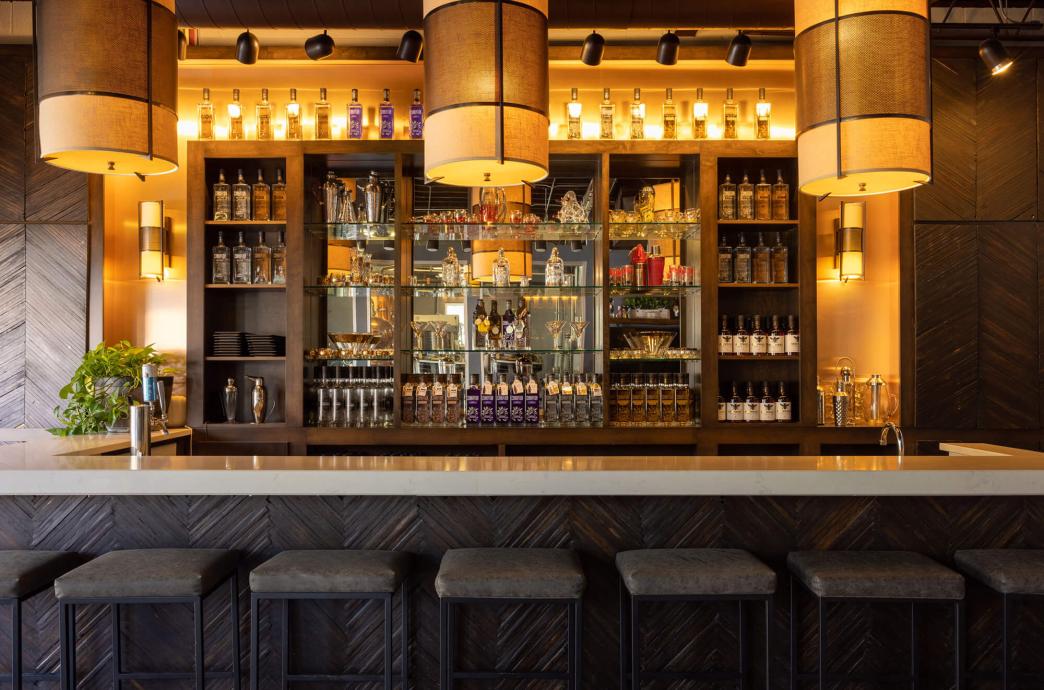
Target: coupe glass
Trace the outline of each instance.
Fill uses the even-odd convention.
[[[545,327],[552,336],[553,340],[553,349],[557,350],[561,349],[561,334],[566,322],[562,320],[557,319],[546,322]]]

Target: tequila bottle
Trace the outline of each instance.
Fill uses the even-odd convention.
[[[630,108],[630,139],[644,139],[645,109],[645,104],[641,101],[640,88],[635,88],[632,102]]]
[[[676,403],[676,408],[675,417],[678,422],[689,424],[693,422],[695,418],[695,401],[693,391],[689,385],[687,375],[680,373],[676,375],[676,389],[675,393]]]
[[[231,220],[231,191],[230,186],[226,181],[224,171],[222,168],[219,172],[218,180],[213,186],[213,220],[224,221]]]
[[[780,381],[778,385],[778,395],[776,401],[776,421],[783,422],[790,422],[792,419],[792,405],[789,396],[787,396],[784,382]]]
[[[215,138],[214,133],[214,106],[210,98],[210,88],[203,88],[203,99],[197,106],[197,134],[199,140],[212,140]]]
[[[758,91],[758,99],[755,106],[756,122],[756,138],[761,139],[766,139],[770,138],[770,125],[771,103],[766,100],[766,89],[762,86]]]
[[[777,421],[776,416],[776,400],[772,395],[767,381],[762,383],[762,389],[759,420],[761,422],[773,422]]]
[[[256,118],[256,139],[261,140],[272,140],[274,136],[272,122],[272,106],[269,100],[269,92],[266,87],[261,90],[261,101],[255,106]]]
[[[752,317],[752,330],[750,334],[750,355],[763,355],[767,354],[767,335],[762,327],[762,318],[759,314]]]
[[[272,249],[266,244],[263,232],[259,231],[257,245],[253,248],[252,259],[252,282],[255,284],[272,284]]]
[[[591,409],[590,390],[587,379],[578,375],[574,375],[574,395],[575,421],[578,426],[586,426],[590,425],[591,419]]]
[[[346,138],[351,139],[361,139],[363,128],[363,109],[358,99],[358,89],[353,88],[351,91],[351,100],[347,107],[347,123]]]
[[[755,213],[754,185],[749,180],[747,173],[745,171],[741,182],[737,187],[737,218],[741,220],[755,220]]]
[[[732,247],[728,245],[726,237],[723,233],[720,237],[718,249],[718,279],[719,283],[731,283],[735,282],[734,262],[734,251]]]
[[[707,120],[709,112],[709,108],[704,98],[704,92],[702,87],[697,89],[696,99],[693,105],[693,139],[705,139],[707,136]]]
[[[287,262],[286,264],[287,252],[285,242],[285,232],[281,231],[279,234],[279,239],[278,243],[272,250],[272,283],[277,284],[286,284],[287,274]]]
[[[412,102],[409,109],[409,126],[411,139],[423,139],[423,105],[421,99],[421,93],[419,89],[414,89]]]
[[[211,249],[212,265],[212,271],[211,282],[215,284],[228,284],[230,281],[231,265],[231,255],[229,247],[223,243],[223,233],[219,231],[218,234],[217,244]]]
[[[240,140],[244,139],[243,115],[239,89],[233,89],[232,96],[232,102],[228,104],[227,110],[229,121],[229,131],[228,136],[230,140]]]
[[[331,106],[327,99],[327,88],[321,87],[319,99],[314,106],[315,134],[315,139],[320,140],[327,140],[332,138],[331,122],[330,118],[331,112]]]
[[[506,257],[503,248],[498,248],[498,255],[493,264],[492,271],[493,282],[496,287],[507,287],[510,283],[510,265],[509,261]]]
[[[415,416],[416,410],[414,394],[415,386],[414,375],[407,375],[401,389],[401,417],[404,424],[411,424],[415,423]]]
[[[719,187],[718,199],[719,213],[719,219],[724,220],[735,220],[737,216],[737,187],[731,180],[731,176],[727,173],[724,181]]]
[[[243,170],[239,169],[237,175],[237,181],[231,186],[232,196],[232,220],[239,221],[247,221],[251,220],[251,187],[245,180],[243,174]]]
[[[752,250],[752,282],[757,283],[766,284],[772,282],[771,261],[771,250],[764,242],[763,233],[758,233],[757,243]]]
[[[431,421],[431,409],[430,388],[428,384],[428,378],[425,376],[420,376],[414,393],[416,409],[415,416],[415,420],[417,424],[427,426]]]
[[[777,170],[777,182],[772,187],[772,218],[775,220],[789,220],[790,208],[790,202],[789,185],[784,181],[781,170]]]
[[[582,124],[581,119],[582,105],[578,99],[578,88],[571,88],[571,98],[566,107],[567,123],[567,138],[571,140],[577,140],[582,138]]]
[[[761,170],[759,181],[755,186],[755,215],[757,220],[772,220],[771,199],[772,187],[767,181],[764,170]]]
[[[303,132],[300,103],[297,100],[297,88],[290,88],[290,99],[285,108],[286,130],[286,140],[301,140],[303,137]]]
[[[680,391],[676,383],[671,381],[671,375],[666,373],[661,375],[659,390],[660,406],[660,421],[669,424],[679,421],[676,416],[677,412],[677,398]]]
[[[269,221],[271,216],[270,205],[271,190],[268,184],[264,182],[263,173],[259,168],[257,181],[252,187],[252,203],[253,219],[259,221]]]
[[[545,265],[545,286],[550,287],[558,287],[562,285],[564,281],[564,263],[559,254],[558,246],[551,248],[551,253]]]
[[[787,246],[782,242],[781,233],[776,233],[775,243],[771,249],[771,270],[772,274],[771,279],[773,283],[785,283],[789,282],[789,252]]]
[[[241,230],[238,235],[238,242],[232,250],[232,284],[250,284],[251,280],[252,256],[251,249],[245,243],[244,238],[244,234]]]
[[[603,100],[599,108],[600,136],[601,139],[614,139],[615,114],[615,105],[610,99],[610,89],[604,87],[603,92]]]
[[[383,99],[378,108],[380,130],[379,128],[379,134],[381,139],[392,139],[394,136],[394,108],[390,101],[390,89],[383,89]]]
[[[560,425],[560,386],[553,373],[544,379],[544,391],[543,395],[544,401],[543,419],[544,425],[554,427]]]
[[[746,244],[744,235],[740,233],[737,244],[734,250],[735,259],[734,276],[735,283],[752,283],[752,254],[750,246]]]
[[[271,220],[283,221],[287,220],[286,209],[287,191],[285,182],[284,182],[281,169],[277,169],[275,182],[271,187]]]
[[[610,387],[610,392],[612,407],[612,421],[626,423],[631,422],[630,411],[630,390],[627,376],[622,374],[615,377]]]
[[[738,129],[739,107],[734,98],[734,92],[731,87],[726,90],[726,99],[723,105],[723,137],[727,139],[738,139]]]
[[[672,88],[666,88],[666,97],[662,107],[663,139],[677,139],[677,113],[675,104],[673,100],[673,92]]]
[[[568,375],[563,375],[561,383],[561,390],[559,400],[560,409],[559,414],[560,423],[564,426],[573,426],[575,423],[575,413],[574,386]]]

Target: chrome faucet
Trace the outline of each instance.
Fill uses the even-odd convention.
[[[879,441],[879,445],[884,446],[888,446],[888,441],[889,431],[894,432],[898,452],[898,456],[902,457],[905,452],[905,445],[902,430],[894,423],[890,421],[883,426]]]

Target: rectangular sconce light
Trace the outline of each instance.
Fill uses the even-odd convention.
[[[139,205],[139,278],[163,281],[165,268],[169,267],[171,258],[169,239],[170,221],[164,216],[164,201],[141,201]]]
[[[834,265],[838,272],[838,277],[841,282],[846,283],[851,280],[865,280],[865,240],[866,202],[842,202],[840,219],[835,221],[835,238]]]

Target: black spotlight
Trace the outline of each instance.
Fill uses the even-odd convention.
[[[589,66],[598,66],[601,62],[604,54],[605,42],[604,38],[596,32],[592,32],[585,39],[583,44],[580,58],[583,63]]]
[[[533,244],[533,253],[543,253],[547,251],[548,243],[544,240],[536,240]]]
[[[732,66],[741,67],[746,66],[752,47],[752,43],[749,37],[741,32],[730,42],[726,58],[726,62]]]
[[[1002,44],[996,36],[994,36],[983,41],[980,45],[978,51],[980,57],[990,71],[991,75],[998,75],[1009,69],[1012,65],[1013,61]]]
[[[439,244],[438,240],[434,239],[428,239],[425,244],[425,249],[430,252],[437,252],[439,249]]]
[[[678,60],[680,41],[677,35],[669,31],[662,35],[658,42],[656,62],[662,65],[668,66],[677,64]]]
[[[186,60],[188,55],[188,37],[184,30],[178,30],[178,60],[181,61]]]
[[[395,55],[396,59],[409,62],[416,63],[420,60],[423,49],[423,37],[418,31],[410,29],[404,32]]]
[[[237,39],[236,48],[236,60],[243,64],[251,65],[257,63],[260,48],[260,44],[258,38],[248,30],[241,33]]]
[[[311,60],[321,60],[327,58],[333,53],[335,46],[335,42],[328,34],[325,29],[322,34],[318,34],[307,39],[304,47],[306,53]]]

